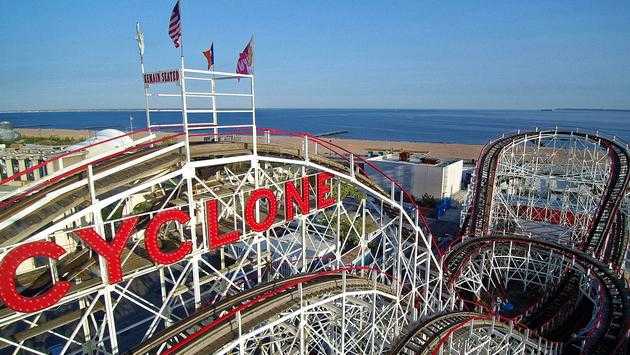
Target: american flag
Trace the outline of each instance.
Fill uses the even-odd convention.
[[[239,55],[239,60],[238,58],[236,72],[240,74],[252,74],[253,70],[254,58],[254,40],[252,35],[252,37],[246,46],[243,50]]]
[[[172,11],[170,19],[169,28],[169,35],[173,42],[176,48],[179,48],[181,44],[180,42],[181,36],[181,25],[180,8],[180,4],[179,0],[178,0],[175,5]]]

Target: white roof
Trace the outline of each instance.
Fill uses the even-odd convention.
[[[90,137],[84,141],[68,147],[68,150],[75,150],[84,147],[91,146],[87,148],[87,158],[120,148],[130,147],[134,140],[128,136],[122,136],[126,133],[119,130],[113,129],[105,129],[96,132],[94,137]],[[96,143],[106,141],[108,142],[95,145]]]

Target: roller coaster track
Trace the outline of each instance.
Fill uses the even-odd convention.
[[[585,340],[582,348],[585,353],[607,354],[627,347],[625,339],[630,318],[630,294],[626,283],[608,268],[606,262],[620,263],[627,243],[625,232],[625,216],[619,208],[630,179],[629,168],[630,160],[626,149],[615,141],[574,132],[541,131],[525,133],[500,139],[485,147],[478,164],[471,212],[467,215],[462,234],[480,236],[468,239],[453,248],[444,258],[444,275],[449,284],[453,282],[468,258],[483,249],[506,244],[550,250],[574,260],[592,275],[604,288],[598,311],[598,323]],[[500,152],[514,140],[531,135],[544,134],[571,135],[583,138],[607,150],[611,169],[602,201],[580,250],[574,250],[555,243],[516,236],[499,236],[487,235],[495,175]],[[165,343],[172,346],[171,351],[198,352],[213,352],[238,337],[233,318],[217,316],[243,304],[243,300],[257,297],[262,294],[270,295],[247,309],[242,315],[245,327],[251,328],[255,324],[276,314],[281,304],[288,308],[295,302],[294,291],[286,293],[272,291],[282,285],[293,285],[296,279],[288,279],[277,285],[266,284],[215,306],[205,308],[170,328],[166,329],[135,349],[134,353],[153,352]],[[408,352],[423,354],[438,348],[445,338],[464,326],[474,322],[476,326],[513,331],[512,325],[499,321],[491,314],[455,311],[427,318],[412,326],[398,338],[391,349],[391,353]],[[571,272],[562,279],[558,287],[552,290],[528,315],[518,318],[526,328],[535,330],[545,324],[549,329],[541,334],[548,335],[560,328],[549,326],[551,318],[556,325],[571,318],[577,305],[576,295],[579,285],[579,277]],[[322,289],[340,288],[334,276],[327,275],[314,282],[305,282],[303,293],[318,295]],[[368,284],[356,279],[357,287],[372,287]],[[568,313],[560,318],[557,314],[560,309],[569,309]],[[599,260],[590,255],[599,255]]]
[[[21,242],[31,235],[43,229],[67,211],[89,204],[90,196],[87,185],[87,166],[80,166],[50,181],[30,187],[26,192],[11,200],[9,204],[0,209],[0,222],[13,221],[0,230],[0,245],[8,245]],[[122,154],[118,154],[93,164],[93,173],[96,177],[102,171],[103,177],[95,182],[96,194],[106,194],[138,181],[167,173],[177,169],[183,164],[185,159],[183,148],[174,149],[154,158],[150,155],[164,147],[143,145]],[[252,153],[251,144],[245,143],[207,143],[200,142],[191,144],[191,154],[193,159],[208,159],[235,156],[244,156]],[[87,248],[69,254],[60,259],[59,274],[67,278],[71,278],[97,263],[96,256],[90,254]],[[20,282],[25,288],[22,293],[33,297],[49,287],[52,281],[50,273],[35,272],[22,276]],[[277,145],[259,143],[257,148],[260,156],[300,159],[304,154],[299,150]],[[310,160],[332,169],[343,172],[349,170],[346,166],[323,156],[311,155]],[[143,251],[136,251],[131,257],[128,271],[132,272],[150,264]],[[357,179],[379,192],[386,195],[381,188],[365,175],[357,174]],[[125,168],[109,174],[111,168],[121,166]],[[91,280],[84,280],[83,287],[91,286]],[[40,203],[36,209],[32,208],[35,203]],[[51,194],[55,197],[43,199]]]
[[[501,151],[513,142],[526,137],[547,136],[556,136],[579,137],[598,145],[607,151],[611,163],[609,178],[602,200],[591,226],[590,230],[584,241],[581,249],[590,254],[602,252],[606,247],[605,243],[606,237],[613,229],[616,220],[626,218],[616,216],[621,213],[619,208],[630,179],[630,157],[625,147],[613,140],[585,133],[568,131],[553,131],[532,131],[504,137],[496,140],[485,146],[481,153],[476,170],[476,176],[473,199],[471,205],[471,210],[463,224],[462,235],[484,236],[488,233],[489,223],[496,170]],[[613,251],[602,261],[619,263],[622,253],[627,242],[622,234],[613,232],[608,249]]]
[[[443,344],[449,336],[468,325],[476,327],[482,327],[491,328],[495,331],[509,333],[513,333],[513,325],[504,322],[490,315],[482,314],[474,312],[456,311],[437,315],[411,325],[408,331],[396,340],[388,354],[394,355],[400,353],[427,354],[437,354]],[[531,340],[530,348],[535,349],[540,343]],[[523,339],[527,338],[526,334],[519,333],[519,337]],[[557,344],[548,344],[549,348],[557,347]]]
[[[630,161],[627,149],[616,141],[583,133],[553,130],[524,132],[498,139],[485,146],[481,153],[475,172],[476,176],[472,200],[462,226],[461,235],[468,238],[448,251],[443,264],[446,283],[451,286],[470,257],[484,248],[495,248],[500,245],[533,246],[558,253],[574,260],[591,273],[604,288],[599,305],[600,309],[596,327],[586,336],[581,352],[602,354],[625,353],[629,345],[627,340],[630,324],[630,294],[626,281],[610,270],[606,263],[611,263],[617,272],[622,262],[628,243],[625,227],[625,216],[619,207],[624,197],[630,178],[629,169]],[[555,243],[516,236],[494,236],[489,229],[490,217],[497,165],[502,150],[515,141],[543,135],[563,135],[582,138],[596,144],[605,149],[610,160],[610,170],[603,196],[588,233],[577,251]],[[542,336],[566,341],[577,330],[573,328],[579,315],[578,303],[583,302],[584,298],[578,299],[579,285],[580,280],[575,271],[570,271],[560,279],[557,286],[548,291],[527,313],[517,317],[521,324],[533,330],[543,327]],[[488,309],[486,314],[467,312],[453,312],[436,316],[422,321],[397,340],[392,349],[392,353],[400,352],[421,354],[437,347],[437,343],[447,335],[471,322],[490,318],[493,311]]]
[[[463,241],[453,246],[443,260],[444,279],[451,286],[471,256],[489,248],[511,246],[552,251],[576,262],[602,287],[597,309],[597,319],[582,346],[583,352],[600,354],[627,351],[627,338],[630,321],[630,296],[627,283],[610,269],[607,264],[620,265],[628,243],[625,231],[626,217],[619,208],[630,181],[629,168],[630,158],[626,149],[613,140],[576,132],[539,131],[523,133],[497,140],[485,147],[478,162],[471,206],[462,228]],[[601,201],[589,230],[578,251],[552,242],[518,236],[495,236],[489,228],[496,173],[501,151],[513,141],[530,136],[555,134],[580,137],[607,150],[610,161],[610,173]],[[301,304],[301,300],[313,300],[325,294],[372,290],[392,295],[392,288],[368,279],[334,270],[295,276],[281,281],[262,284],[198,309],[191,315],[155,333],[132,350],[133,354],[165,352],[210,353],[217,351],[238,339],[239,331],[248,331],[283,312]],[[129,189],[134,184],[178,171],[186,161],[183,145],[173,144],[169,150],[158,141],[140,145],[101,160],[80,166],[43,183],[35,184],[9,200],[0,202],[0,246],[6,247],[26,241],[29,237],[46,229],[68,211],[86,208],[90,203],[89,178],[96,175],[95,194],[106,196],[121,189]],[[569,339],[576,330],[562,325],[574,321],[581,301],[577,297],[581,280],[572,269],[527,312],[513,319],[521,329],[529,329],[542,339]],[[456,311],[445,313],[438,313],[409,326],[394,343],[391,352],[426,353],[437,350],[448,336],[453,336],[466,325],[513,331],[513,325],[489,311],[485,313]],[[250,143],[234,142],[225,143],[190,142],[191,161],[218,160],[227,157],[248,157],[256,152]],[[98,264],[96,257],[84,249],[67,253],[56,265],[61,278],[71,278]],[[290,160],[304,160],[305,150],[258,142],[256,153],[262,157]],[[22,294],[29,296],[36,295],[49,288],[53,281],[49,272],[21,275]],[[122,254],[130,260],[123,271],[129,274],[151,265],[142,248]],[[352,176],[356,173],[346,165],[327,157],[312,154],[308,159],[320,166]],[[387,193],[364,174],[358,173],[355,179],[387,198]],[[71,291],[77,293],[100,282],[98,278],[86,279]],[[410,239],[415,234],[407,227],[400,226],[401,239]],[[383,210],[392,215],[398,213],[393,207],[384,206]],[[432,269],[429,274],[440,279],[442,274]],[[164,243],[177,245],[178,241],[165,238]],[[12,312],[1,305],[0,314]]]
[[[439,259],[431,253],[422,254],[413,251],[417,245],[431,249],[432,239],[420,240],[419,222],[423,217],[417,213],[411,218],[408,207],[401,204],[410,198],[394,180],[389,193],[372,181],[351,152],[300,133],[298,144],[312,138],[315,151],[309,154],[308,147],[283,144],[241,142],[233,137],[218,142],[180,141],[181,132],[135,145],[118,152],[76,163],[51,176],[24,187],[0,201],[0,247],[4,253],[18,245],[45,238],[61,245],[65,242],[57,235],[77,241],[73,233],[84,225],[112,227],[102,233],[107,239],[127,213],[137,216],[137,234],[122,250],[121,265],[124,281],[104,291],[117,298],[112,301],[144,310],[140,319],[127,319],[135,323],[128,326],[113,305],[108,305],[100,290],[107,285],[103,278],[103,261],[96,252],[79,241],[49,267],[34,268],[16,275],[19,293],[26,297],[40,296],[58,281],[71,281],[72,286],[59,303],[64,306],[42,310],[33,319],[0,303],[0,318],[4,321],[0,335],[0,351],[41,348],[36,342],[63,327],[67,335],[62,352],[104,347],[105,342],[130,329],[139,328],[150,340],[134,351],[140,353],[156,351],[150,343],[160,336],[159,345],[184,346],[189,339],[198,339],[189,346],[209,351],[220,345],[230,331],[235,309],[242,311],[243,329],[249,329],[293,305],[298,285],[305,300],[314,299],[324,294],[366,291],[395,298],[409,310],[442,307],[432,298],[439,293],[430,289],[441,285],[441,272],[431,269],[420,259],[427,258],[439,268]],[[303,257],[284,255],[294,253],[297,223],[276,214],[272,230],[278,244],[269,246],[277,255],[262,250],[250,253],[252,240],[244,239],[226,249],[226,259],[212,251],[196,262],[204,267],[195,281],[190,254],[179,263],[163,269],[167,276],[156,275],[161,269],[151,259],[142,241],[142,233],[155,211],[177,208],[189,212],[191,200],[201,207],[203,199],[227,200],[233,194],[242,194],[239,206],[243,207],[243,197],[257,186],[282,185],[298,176],[314,179],[323,172],[333,175],[337,184],[353,184],[367,195],[360,206],[337,207],[341,218],[373,224],[357,227],[354,232],[376,240],[373,252],[368,245],[342,250],[343,244],[335,246],[334,223],[315,220],[329,212],[312,201],[312,213],[300,215],[310,234],[304,236]],[[377,269],[401,275],[403,296],[392,291],[390,287],[372,280],[351,275],[323,274],[293,277],[280,282],[261,284],[264,280],[333,267],[335,259],[338,268],[355,263],[357,257],[374,253],[379,259],[368,263],[385,266]],[[200,217],[194,227],[165,231],[160,237],[163,250],[174,250],[181,245],[181,238],[191,238],[193,228],[199,236],[206,234],[199,212]],[[426,288],[427,302],[421,299],[425,291],[407,271],[408,265],[387,266],[399,258],[411,258],[410,268],[433,283]],[[162,304],[142,297],[145,283],[149,285],[157,280],[164,282],[158,296],[154,291],[149,297],[162,297]],[[205,339],[215,333],[201,334],[196,331],[210,324],[216,325],[221,341],[211,340],[209,349]],[[217,222],[221,234],[237,229],[224,214]],[[194,303],[193,292],[205,292],[212,304],[206,308]],[[391,324],[406,323],[406,318],[392,311]],[[125,200],[129,196],[141,197],[144,204],[140,212],[135,211],[138,202]],[[124,340],[118,350],[126,350],[140,339]],[[119,208],[135,208],[123,213],[122,218],[112,215]],[[265,218],[269,205],[263,203],[257,211]],[[109,326],[117,321],[122,323],[120,333]],[[178,190],[178,186],[194,179],[191,186]],[[278,197],[278,210],[283,210],[285,201]],[[391,246],[400,237],[399,252]],[[190,146],[190,162],[186,157],[186,144]],[[77,334],[84,333],[89,330],[82,343]],[[184,176],[192,166],[194,176]],[[264,176],[258,185],[253,176]],[[250,312],[264,312],[250,319]],[[384,236],[397,227],[399,232]],[[379,340],[379,348],[389,342]],[[126,288],[133,282],[137,289]],[[382,201],[380,207],[371,199]],[[383,273],[378,280],[390,277]],[[181,306],[172,300],[182,300]]]
[[[452,313],[440,314],[427,319],[414,325],[411,330],[407,332],[397,340],[390,351],[390,354],[397,354],[405,351],[409,351],[415,354],[426,354],[434,347],[442,335],[446,333],[455,326],[462,325],[477,319],[486,319],[490,317],[472,312],[450,312]]]
[[[472,205],[473,212],[463,226],[465,232],[481,237],[489,233],[489,220],[497,166],[501,151],[513,142],[530,137],[539,137],[547,135],[575,137],[579,137],[606,149],[610,162],[609,178],[597,212],[588,232],[579,249],[590,255],[598,256],[603,263],[611,263],[617,271],[622,264],[625,250],[628,242],[625,230],[625,216],[619,207],[624,197],[630,179],[629,168],[630,161],[627,149],[616,141],[594,135],[569,131],[555,131],[526,132],[496,140],[484,148],[477,166],[477,176]],[[562,321],[575,320],[578,310],[579,276],[570,271],[558,284],[547,292],[539,302],[535,304],[523,318],[522,323],[534,329],[544,325],[548,327],[565,328],[564,336],[560,337],[565,339],[573,325],[566,322],[562,326]],[[556,339],[559,333],[555,332]]]
[[[298,276],[275,282],[264,284],[237,295],[215,305],[204,307],[189,317],[179,322],[148,339],[132,350],[129,354],[137,354],[156,353],[167,343],[171,347],[163,350],[162,354],[183,353],[214,353],[227,344],[236,340],[239,336],[238,326],[235,319],[236,311],[240,312],[241,322],[240,331],[244,332],[249,330],[261,322],[271,318],[286,310],[307,300],[319,298],[322,294],[332,292],[344,292],[370,290],[377,290],[387,293],[392,293],[391,287],[375,283],[373,280],[353,275],[343,275],[344,271],[353,271],[349,268],[338,270],[326,271]],[[297,286],[302,285],[301,291]]]
[[[36,184],[21,195],[8,201],[2,201],[4,204],[0,210],[0,220],[8,225],[0,230],[0,245],[10,245],[18,242],[41,229],[67,211],[89,202],[89,194],[87,186],[87,163],[43,184]],[[150,156],[160,148],[142,145],[122,154],[118,154],[92,164],[95,177],[102,172],[102,178],[96,181],[96,193],[101,194],[153,176],[175,170],[185,162],[185,156],[182,148],[163,153],[156,157]],[[200,142],[191,144],[191,159],[209,159],[243,155],[252,153],[251,144],[245,143],[207,143]],[[258,153],[263,156],[303,159],[303,153],[298,149],[292,149],[278,145],[258,143]],[[337,171],[348,171],[347,167],[323,156],[312,155],[311,160]],[[357,178],[372,188],[385,194],[382,189],[366,176],[358,173]],[[55,196],[39,203],[36,210],[30,211],[25,210],[50,195]],[[125,166],[126,168],[109,174],[112,167]]]
[[[468,239],[457,246],[446,256],[444,263],[444,271],[447,282],[452,283],[459,274],[469,256],[483,249],[514,245],[526,248],[530,246],[546,250],[551,250],[570,259],[581,265],[585,270],[589,270],[599,283],[604,288],[603,297],[599,305],[601,314],[599,320],[599,328],[595,329],[586,340],[583,350],[586,353],[611,354],[620,347],[626,346],[628,326],[630,322],[630,294],[627,283],[610,270],[608,266],[595,259],[584,252],[573,250],[567,247],[550,242],[517,236],[489,236]],[[551,300],[546,305],[546,313],[560,308],[563,296]]]
[[[623,265],[624,255],[628,247],[628,236],[626,233],[627,216],[623,212],[619,211],[616,216],[610,236],[613,240],[613,242],[607,244],[605,248],[601,253],[602,260],[609,260],[616,265]]]

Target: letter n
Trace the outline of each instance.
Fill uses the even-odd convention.
[[[310,188],[309,178],[307,177],[302,177],[301,182],[301,194],[299,193],[292,180],[285,183],[285,221],[289,221],[293,219],[295,214],[294,209],[294,203],[297,204],[300,209],[301,214],[308,214],[310,211],[309,190]]]

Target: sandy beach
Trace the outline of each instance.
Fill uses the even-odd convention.
[[[477,159],[480,151],[483,146],[479,145],[444,143],[412,142],[407,142],[371,140],[347,139],[335,138],[337,139],[329,139],[334,143],[340,145],[353,152],[365,155],[370,150],[376,150],[380,151],[385,150],[417,152],[423,152],[432,157],[444,159],[450,158],[471,159]]]
[[[444,143],[415,142],[401,141],[366,140],[358,139],[329,138],[320,138],[331,142],[357,154],[367,155],[369,151],[404,151],[426,153],[428,156],[443,159],[455,158],[462,159],[477,159],[479,152],[483,146],[479,145]],[[90,137],[95,132],[88,130],[58,129],[52,129],[22,128],[18,130],[22,136],[47,137],[52,136],[82,139]],[[298,138],[279,137],[273,137],[272,141],[280,142],[288,140],[293,141]]]

